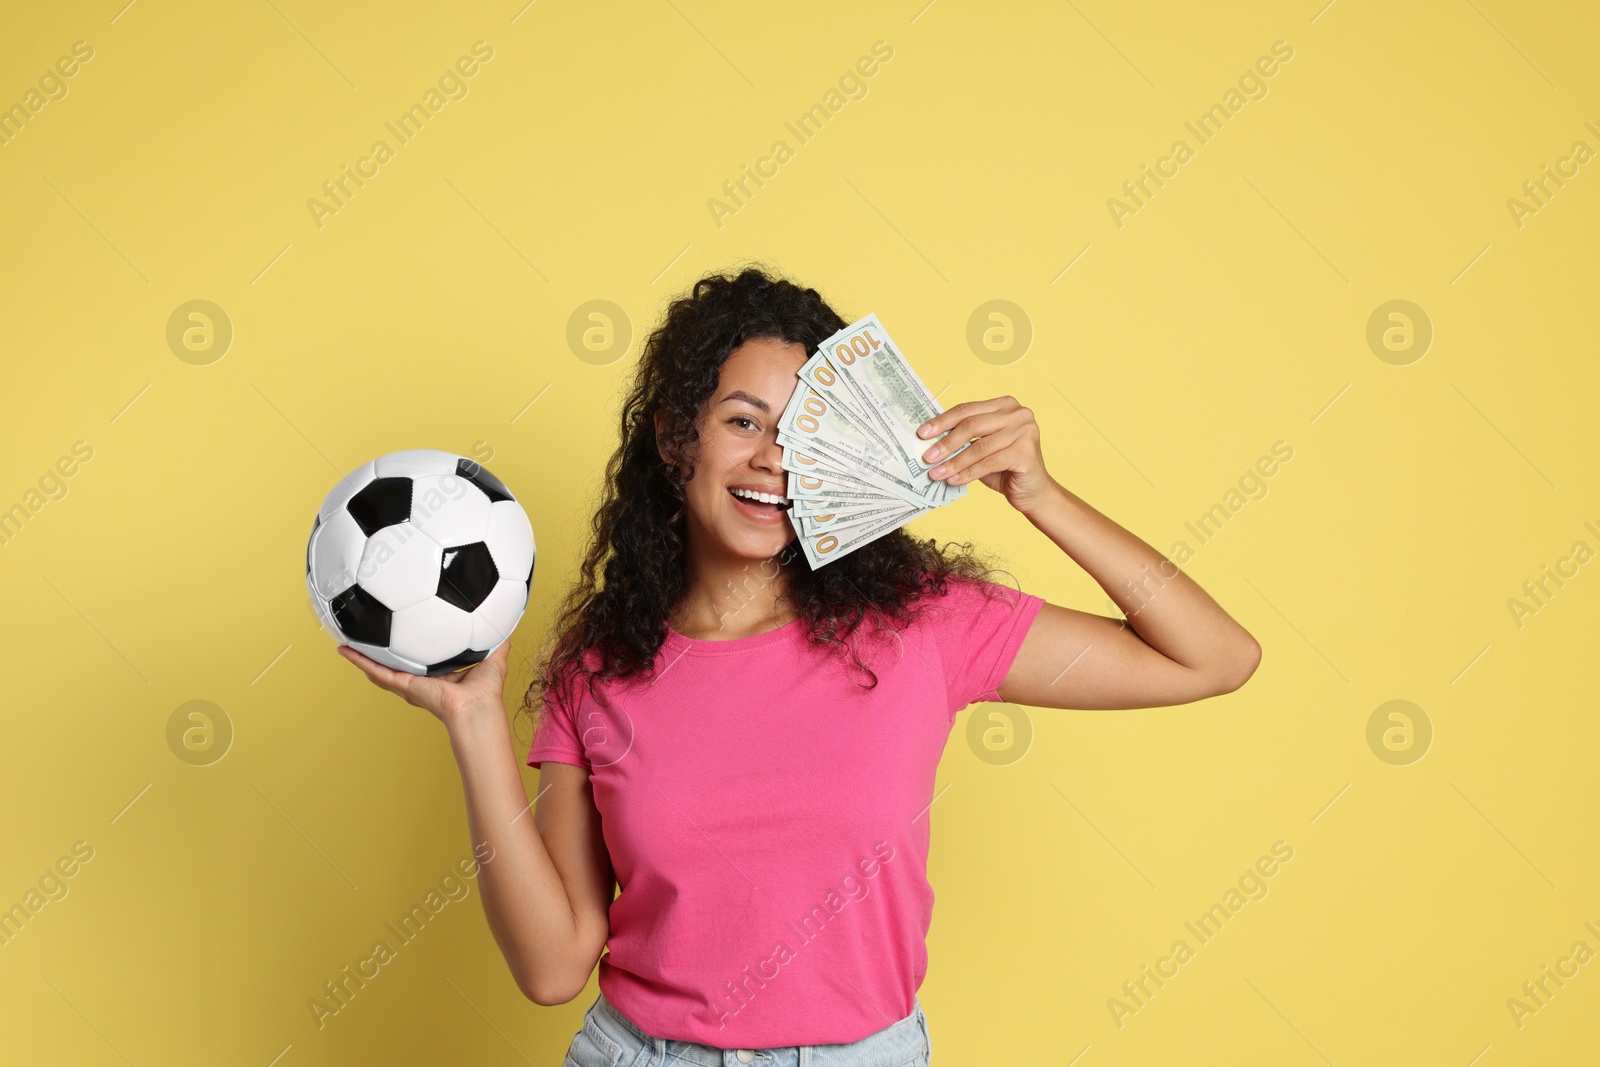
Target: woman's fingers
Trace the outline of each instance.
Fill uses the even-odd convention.
[[[389,668],[376,662],[348,645],[342,645],[336,650],[339,654],[357,667],[373,684],[392,692],[397,692],[395,683],[390,676],[396,673]]]
[[[962,420],[972,415],[990,412],[1005,412],[1021,406],[1013,397],[1004,396],[986,400],[965,402],[953,406],[923,424],[918,431],[919,435],[925,438],[935,437],[945,430],[953,427]]]
[[[1006,461],[1001,455],[1019,436],[1018,431],[1003,429],[983,436],[972,445],[930,471],[930,477],[948,480],[959,474],[964,482],[977,476],[973,472],[978,469],[983,469],[985,473],[994,468],[991,464],[1003,466]]]
[[[489,659],[497,661],[504,668],[508,661],[511,644],[509,636],[501,645],[491,652]]]
[[[508,637],[486,657],[484,663],[492,665],[495,671],[503,682],[508,673],[508,660],[511,643]]]
[[[936,462],[971,442],[973,438],[982,438],[986,435],[993,434],[1008,425],[1008,415],[998,412],[983,412],[956,421],[950,428],[949,434],[924,452],[923,459],[927,462]],[[973,449],[969,448],[961,454],[965,455]]]
[[[417,706],[423,706],[417,698],[422,694],[413,692],[419,681],[428,681],[405,672],[395,670],[373,660],[349,646],[339,646],[338,652],[362,671],[373,684]]]
[[[917,427],[917,434],[923,437],[935,437],[972,414],[982,411],[996,411],[1006,397],[995,397],[994,400],[969,400],[953,405]]]
[[[452,681],[461,682],[480,688],[493,688],[501,684],[506,674],[506,650],[509,646],[509,639],[494,648],[483,659],[469,668],[444,676]]]
[[[949,479],[954,485],[978,480],[991,473],[1010,469],[1013,459],[1004,454],[1004,450],[1000,449],[988,456],[980,457],[960,470],[951,473]]]
[[[455,707],[480,700],[479,694],[491,694],[497,698],[501,696],[506,675],[510,644],[507,639],[482,661],[466,669],[435,677],[420,676],[388,668],[348,646],[339,646],[338,653],[362,670],[372,683],[412,704],[443,718]]]

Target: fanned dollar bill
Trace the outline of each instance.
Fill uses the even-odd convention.
[[[781,463],[789,475],[791,489],[798,487],[803,493],[813,494],[819,491],[825,494],[830,490],[862,489],[873,493],[896,495],[903,492],[889,480],[865,471],[848,469],[839,461],[828,460],[785,444]],[[924,499],[908,492],[904,498],[910,503],[921,504]]]
[[[907,472],[919,486],[931,465],[922,460],[921,455],[937,438],[925,440],[917,436],[917,428],[943,410],[899,351],[874,314],[869,314],[828,339],[820,349],[859,413],[873,421],[873,430],[903,464]],[[930,484],[950,494],[959,495],[965,489],[927,480]]]
[[[930,478],[921,454],[937,440],[917,437],[917,427],[943,410],[872,313],[826,339],[799,372],[799,383],[778,423],[778,439],[783,448],[782,466],[788,473],[789,517],[811,568],[818,568],[965,494],[966,488]]]

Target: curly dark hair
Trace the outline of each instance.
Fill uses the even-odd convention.
[[[575,684],[582,678],[596,698],[605,701],[597,683],[649,673],[666,638],[668,616],[687,590],[684,484],[693,473],[691,447],[699,438],[698,426],[729,355],[749,339],[774,338],[813,350],[846,323],[813,288],[804,288],[755,265],[737,273],[711,273],[695,282],[690,292],[674,300],[644,346],[620,415],[620,443],[607,464],[599,504],[580,571],[555,620],[549,652],[524,698],[523,711],[535,713],[548,692],[571,708]],[[950,580],[981,579],[995,573],[967,544],[938,546],[934,540],[915,540],[902,527],[817,570],[812,570],[793,539],[777,559],[788,579],[782,596],[806,622],[809,642],[849,652],[868,689],[878,680],[849,637],[868,622],[873,633],[894,629],[912,619],[924,594],[943,595]],[[664,427],[658,438],[654,416],[665,406]]]

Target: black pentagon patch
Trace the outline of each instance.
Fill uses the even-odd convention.
[[[370,537],[382,528],[408,520],[411,510],[412,480],[405,477],[376,478],[354,495],[345,507],[366,536]]]
[[[476,664],[488,657],[488,650],[483,651],[468,649],[459,654],[441,662],[426,666],[426,672],[429,677],[453,672]]]
[[[486,469],[472,460],[459,458],[456,473],[474,484],[493,502],[513,499],[506,486]]]
[[[387,647],[390,636],[392,613],[388,608],[359,585],[355,585],[330,600],[331,613],[341,632],[350,640],[380,647]]]
[[[478,542],[455,548],[445,548],[436,596],[466,612],[472,612],[485,600],[500,578],[486,544]]]

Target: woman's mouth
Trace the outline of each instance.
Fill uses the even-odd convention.
[[[737,507],[742,514],[758,522],[769,523],[781,521],[785,512],[790,506],[790,501],[781,493],[772,493],[742,488],[729,488],[729,493],[735,500]]]

